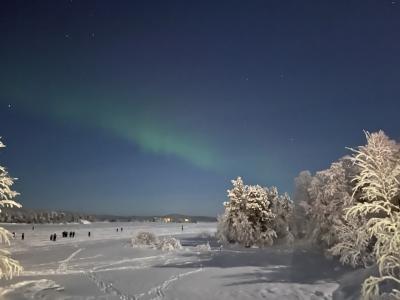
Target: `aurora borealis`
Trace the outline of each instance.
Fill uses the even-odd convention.
[[[214,1],[73,1],[10,1],[1,3],[0,18],[1,45],[0,52],[0,134],[7,146],[0,159],[19,180],[17,187],[22,195],[20,200],[26,207],[57,208],[79,211],[126,214],[153,214],[174,212],[213,215],[220,211],[230,180],[240,175],[249,183],[276,185],[283,191],[291,191],[294,177],[303,169],[319,170],[346,153],[345,146],[355,146],[363,141],[362,130],[384,129],[390,136],[399,137],[398,115],[400,98],[400,31],[400,4],[384,1]]]

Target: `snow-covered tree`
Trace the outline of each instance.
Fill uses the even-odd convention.
[[[227,191],[228,195],[229,201],[224,203],[225,211],[223,215],[219,218],[218,230],[217,234],[221,241],[226,242],[236,242],[248,247],[253,245],[264,246],[273,244],[275,239],[280,238],[284,238],[289,235],[288,220],[288,216],[291,211],[292,205],[287,194],[283,195],[279,195],[276,187],[268,188],[264,188],[258,185],[253,186],[244,184],[242,179],[239,176],[236,180],[232,180],[233,188]]]
[[[15,178],[10,177],[7,171],[4,167],[0,166],[0,207],[16,207],[20,208],[22,206],[13,199],[20,194],[13,190],[12,191],[12,186],[14,183]],[[22,270],[22,268],[18,262],[10,257],[10,253],[4,249],[0,249],[0,278],[12,278],[14,274],[19,274]],[[3,227],[0,227],[0,243],[10,244],[11,233]],[[4,148],[6,146],[0,141],[0,148]]]
[[[337,242],[337,234],[336,229],[333,225],[338,221],[339,221],[343,214],[343,208],[347,207],[351,202],[351,187],[348,179],[346,176],[345,162],[347,158],[345,158],[331,164],[329,169],[317,172],[311,181],[308,191],[311,201],[308,203],[301,203],[305,208],[307,213],[311,218],[311,223],[313,224],[313,228],[310,234],[312,240],[318,244],[329,247]]]
[[[344,219],[344,209],[353,204],[352,192],[353,184],[352,179],[357,173],[357,167],[353,165],[351,158],[347,156],[331,164],[330,168],[317,172],[313,177],[309,171],[303,171],[295,180],[295,192],[296,206],[293,218],[294,225],[301,226],[297,231],[297,238],[307,238],[310,242],[321,247],[329,254],[339,256],[342,263],[354,266],[363,265],[368,265],[371,261],[371,251],[369,247],[370,240],[364,232],[355,231],[363,224],[360,218],[349,220]]]
[[[345,218],[343,217],[336,220],[333,225],[333,229],[337,238],[336,242],[327,252],[335,256],[339,256],[339,259],[342,264],[351,265],[352,267],[363,266],[369,266],[375,263],[375,258],[370,244],[374,242],[370,234],[365,230],[359,230],[366,224],[366,217],[361,217]]]
[[[393,285],[391,296],[400,299],[400,185],[400,146],[386,136],[383,131],[371,134],[366,131],[367,145],[352,149],[353,153],[352,161],[359,168],[359,172],[354,178],[355,185],[353,191],[354,204],[346,210],[346,221],[365,219],[363,226],[359,226],[357,230],[360,234],[374,240],[373,247],[373,252],[379,268],[380,277],[371,276],[363,284],[362,293],[364,299],[373,299],[380,294],[380,287],[385,282]]]
[[[279,195],[276,187],[272,187],[270,188],[266,188],[267,193],[272,204],[271,208],[276,217],[273,224],[273,228],[277,235],[278,239],[285,241],[287,243],[291,243],[294,241],[294,237],[291,231],[290,224],[290,220],[292,219],[293,211],[293,204],[288,194],[284,193],[283,195]]]
[[[310,187],[312,179],[313,178],[311,172],[307,170],[301,171],[294,181],[294,189],[293,202],[294,204],[292,217],[290,221],[291,231],[295,237],[300,239],[306,237],[311,230],[311,218],[309,213],[308,213],[311,202],[310,196],[308,191]]]

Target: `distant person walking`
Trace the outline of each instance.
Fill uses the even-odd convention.
[[[22,233],[21,239],[24,240],[24,233]]]
[[[32,230],[36,229],[34,228],[36,227],[32,226]]]
[[[57,238],[57,236],[55,232],[53,236],[53,241],[55,242]]]
[[[181,230],[183,231],[184,229],[182,224]]]
[[[51,234],[50,237],[50,241],[53,241],[53,234]]]
[[[89,230],[88,234],[88,237],[91,237],[91,232]]]
[[[123,231],[123,227],[121,227],[121,233]]]
[[[73,232],[72,235],[73,239],[75,236],[75,232]]]
[[[117,227],[116,232],[118,232],[118,228]]]
[[[13,234],[13,237],[15,240],[16,236],[15,232],[11,233]]]

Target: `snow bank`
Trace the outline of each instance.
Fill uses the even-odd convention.
[[[28,299],[36,299],[40,293],[47,290],[51,290],[62,291],[64,288],[57,284],[53,280],[43,279],[38,280],[31,280],[23,281],[4,287],[0,287],[0,295],[1,299],[7,296],[11,299],[16,295],[23,294]],[[19,299],[18,297],[14,299]]]
[[[83,219],[80,219],[79,223],[84,225],[88,225],[92,223],[91,222],[87,220]]]

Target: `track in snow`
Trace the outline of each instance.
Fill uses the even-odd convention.
[[[68,262],[72,260],[77,254],[83,250],[84,250],[84,248],[80,248],[74,252],[69,256],[65,259],[61,261],[59,261],[59,266],[57,270],[57,273],[63,273],[67,270],[67,266]]]

